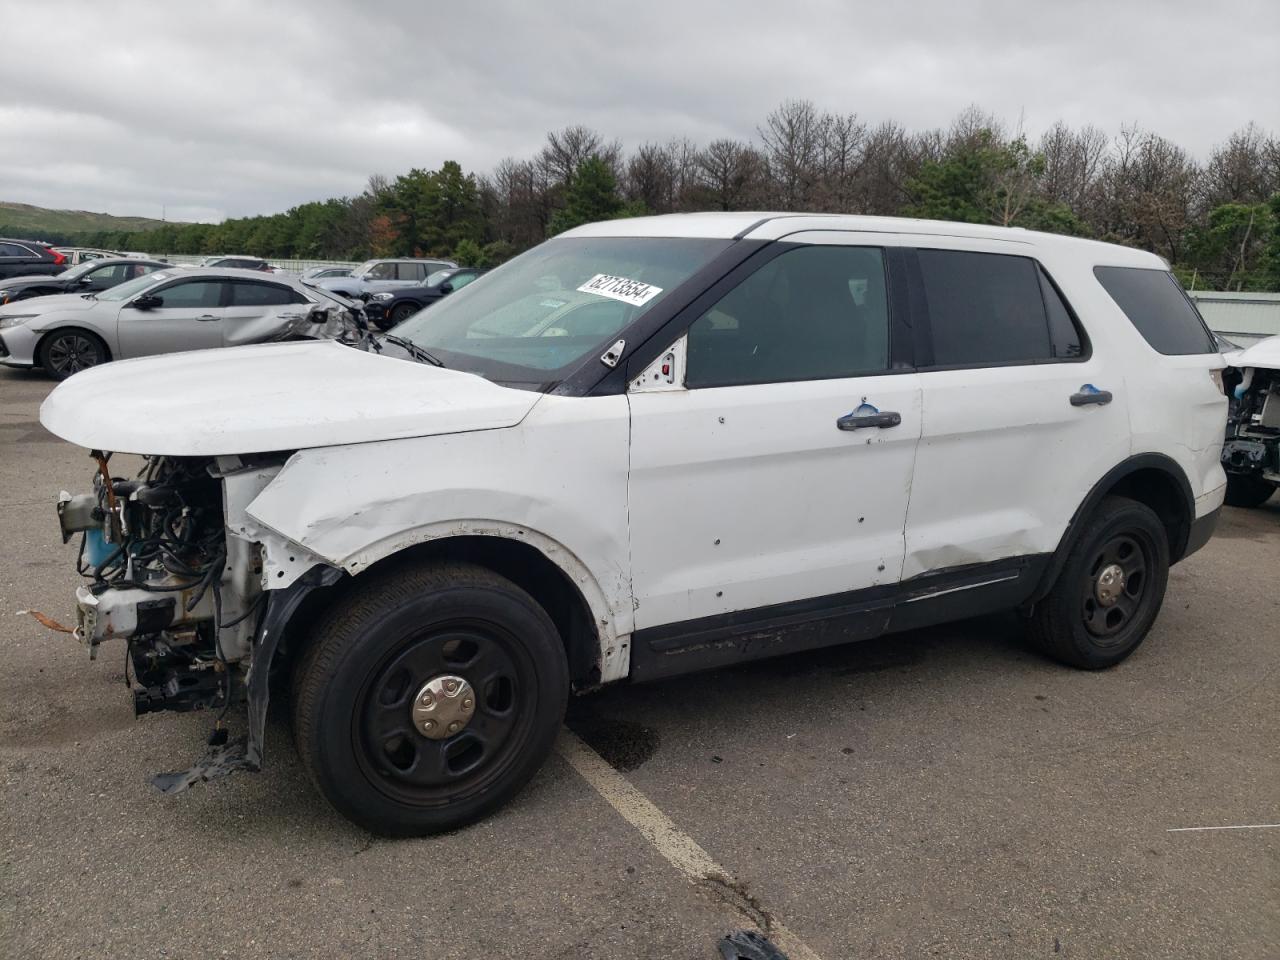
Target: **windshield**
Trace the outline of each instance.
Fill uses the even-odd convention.
[[[363,263],[350,271],[350,276],[355,277],[362,277],[380,263],[383,262],[378,260],[371,260]]]
[[[96,293],[96,299],[106,301],[118,301],[127,299],[155,284],[172,278],[176,274],[166,271],[158,271],[138,277],[115,286],[107,290]]]
[[[423,286],[434,287],[448,278],[455,268],[449,268],[436,271],[428,275],[422,283]]]
[[[539,389],[559,381],[584,358],[607,347],[629,326],[730,244],[730,240],[677,238],[566,238],[550,240],[469,284],[396,327],[395,334],[440,357],[448,367],[472,372],[513,385],[537,385]]]

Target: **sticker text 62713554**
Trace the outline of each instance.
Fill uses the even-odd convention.
[[[628,278],[603,274],[598,274],[576,289],[580,292],[597,294],[637,306],[644,304],[662,292],[662,288]]]

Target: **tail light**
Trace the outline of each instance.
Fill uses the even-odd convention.
[[[50,249],[49,252],[54,256],[54,265],[62,265],[66,260],[66,256],[57,250]]]

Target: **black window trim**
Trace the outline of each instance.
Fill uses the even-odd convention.
[[[918,284],[918,304],[913,297],[912,307],[918,310],[920,335],[928,343],[918,353],[928,361],[920,363],[917,368],[920,373],[1011,367],[1028,367],[1052,364],[1070,364],[1083,363],[1092,358],[1092,343],[1078,313],[1042,261],[1029,251],[1009,252],[918,245],[905,249],[913,266],[911,274],[913,284]],[[1077,357],[1052,357],[1028,360],[995,361],[959,364],[933,364],[932,320],[924,290],[922,273],[917,252],[921,250],[981,254],[994,256],[1017,257],[1031,261],[1057,293],[1081,339],[1082,353]],[[1048,318],[1048,306],[1044,299],[1044,292],[1038,283],[1048,339],[1052,349],[1053,337]]]

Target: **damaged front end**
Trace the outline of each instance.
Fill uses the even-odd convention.
[[[1264,502],[1280,484],[1280,370],[1272,367],[1243,366],[1227,371],[1227,382],[1231,399],[1226,436],[1222,453],[1222,465],[1228,477],[1228,501],[1238,506],[1253,506]],[[1247,361],[1248,351],[1240,358]]]
[[[94,658],[101,643],[119,638],[127,643],[127,670],[137,715],[159,711],[217,710],[208,755],[188,772],[158,775],[153,782],[167,793],[239,769],[260,769],[267,700],[267,669],[287,618],[310,589],[333,582],[342,574],[328,567],[286,574],[281,564],[296,568],[308,558],[278,542],[248,521],[243,509],[279,471],[284,456],[267,454],[249,458],[148,456],[135,477],[113,475],[110,453],[91,452],[98,465],[91,494],[61,495],[57,508],[64,542],[79,534],[81,541],[76,570],[89,581],[76,590],[76,635]],[[226,717],[232,705],[247,700],[250,730],[238,743],[227,745]],[[269,574],[281,579],[281,589],[267,590]]]

